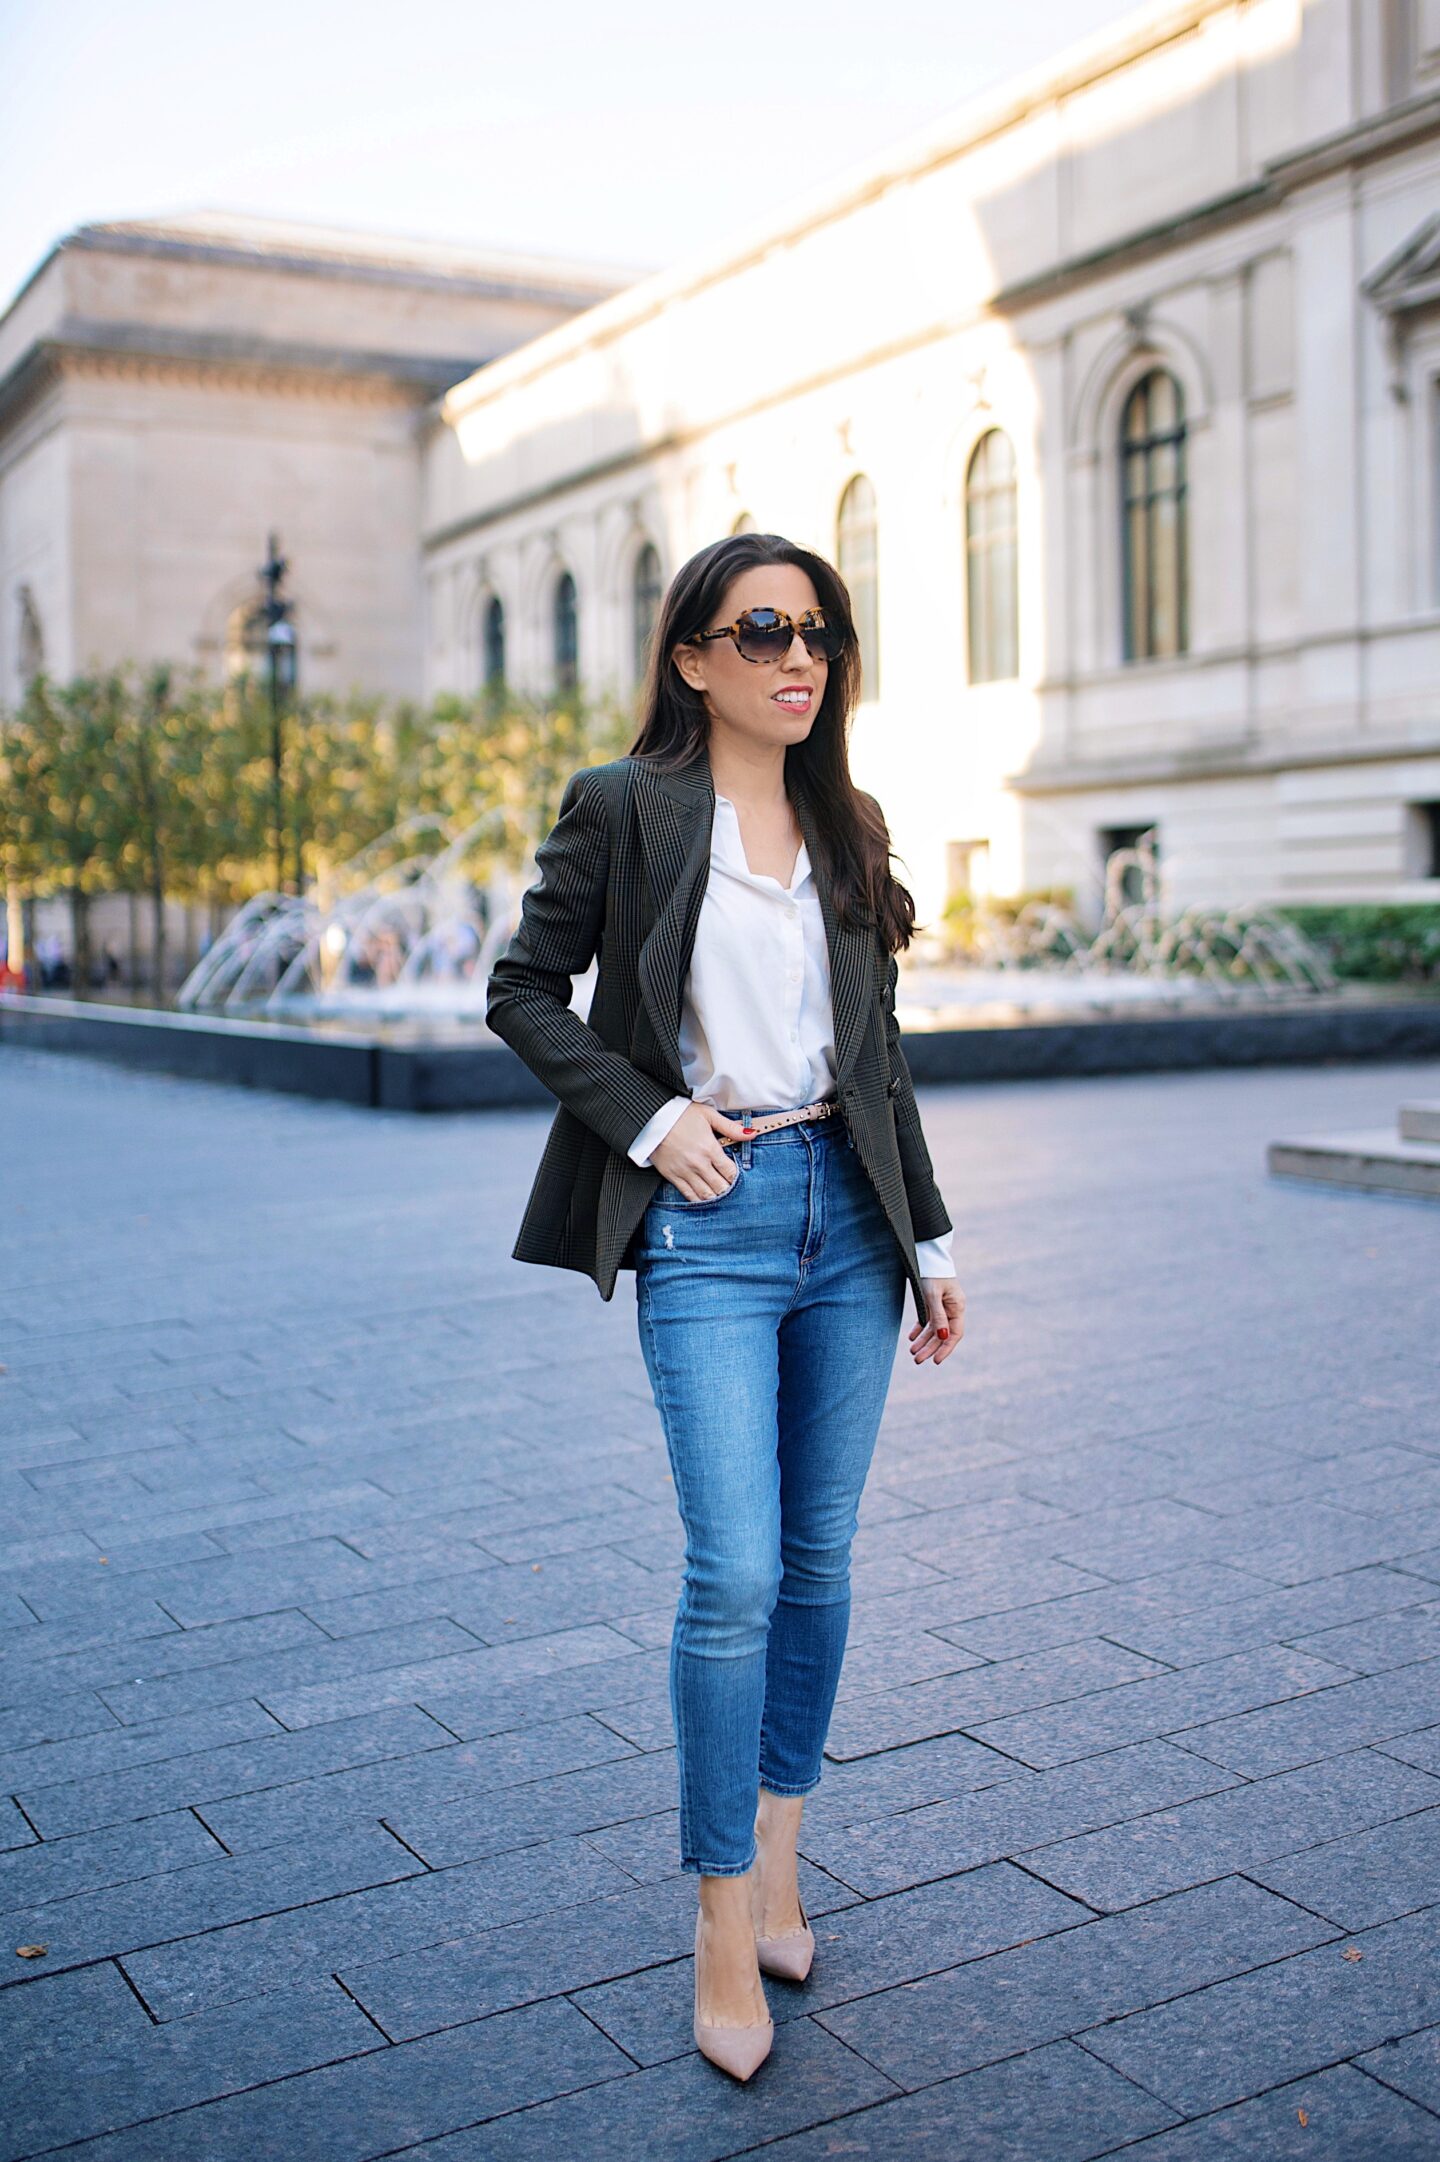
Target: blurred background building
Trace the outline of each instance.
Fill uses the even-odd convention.
[[[1063,882],[1093,896],[1109,849],[1155,825],[1170,903],[1434,897],[1440,861],[1440,518],[1436,481],[1440,367],[1440,3],[1430,0],[1198,0],[1150,7],[705,260],[637,284],[454,387],[426,458],[424,525],[430,684],[472,685],[498,654],[529,678],[633,679],[653,597],[688,551],[746,519],[836,555],[863,624],[868,693],[853,740],[856,773],[883,801],[924,917],[960,887],[1005,893]]]
[[[839,561],[860,620],[867,690],[852,742],[856,777],[880,796],[923,920],[954,896],[1068,886],[1093,903],[1108,853],[1155,829],[1169,905],[1435,898],[1440,849],[1440,0],[1159,0],[704,257],[651,276],[219,219],[87,228],[58,247],[0,324],[0,679],[10,697],[30,670],[157,655],[233,667],[265,531],[278,528],[293,564],[303,674],[310,684],[420,693],[634,687],[663,586],[689,552],[746,522],[811,544]]]
[[[217,673],[241,666],[267,531],[277,529],[290,556],[304,678],[310,688],[416,693],[421,685],[420,448],[425,416],[450,383],[608,296],[635,273],[525,256],[472,255],[458,248],[215,213],[83,227],[57,244],[0,320],[0,694],[11,701],[39,665],[61,678],[95,663],[164,660]]]

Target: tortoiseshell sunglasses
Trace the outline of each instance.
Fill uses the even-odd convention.
[[[687,642],[696,643],[731,636],[742,659],[755,663],[773,663],[785,659],[797,632],[802,636],[813,657],[834,660],[843,648],[843,637],[839,630],[827,625],[823,608],[812,608],[795,621],[783,610],[766,607],[743,611],[733,624],[694,635]]]

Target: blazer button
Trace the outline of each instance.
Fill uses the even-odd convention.
[[[898,1090],[900,1083],[900,1076],[896,1075],[889,1081],[887,1089],[887,1094],[893,1096]]]

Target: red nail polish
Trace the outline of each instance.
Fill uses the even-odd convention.
[[[943,1339],[948,1339],[949,1332],[948,1328],[942,1327],[938,1329],[938,1335]]]

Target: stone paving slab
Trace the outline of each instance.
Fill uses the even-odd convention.
[[[1413,1770],[1387,1770],[1385,1758],[1363,1750],[1273,1777],[1245,1782],[1134,1819],[1037,1849],[1028,1860],[1038,1873],[1103,1912],[1113,1912],[1237,1869],[1249,1871],[1277,1857],[1327,1845],[1334,1836],[1431,1811],[1440,1800],[1440,1784]]]
[[[1008,1779],[988,1778],[980,1790],[894,1815],[869,1813],[864,1820],[833,1829],[824,1824],[807,1835],[806,1852],[836,1877],[869,1897],[949,1875],[957,1868],[973,1868],[1006,1856],[1024,1855],[1100,1826],[1120,1826],[1127,1837],[1139,1837],[1158,1811],[1168,1820],[1195,1797],[1240,1784],[1230,1774],[1160,1740],[1106,1752],[1091,1760],[1037,1773],[1014,1771]]]
[[[1252,1876],[1348,1929],[1359,1929],[1399,1917],[1432,1903],[1440,1886],[1440,1808],[1425,1808],[1365,1832],[1328,1840],[1301,1853],[1251,1869]]]
[[[931,1977],[869,1994],[856,2003],[820,2012],[821,2023],[906,2089],[918,2088],[1121,2018],[1128,2013],[1310,1948],[1337,1933],[1314,1916],[1234,1878],[1176,1895]]]
[[[1019,1707],[1064,1705],[1061,1721],[1072,1715],[1076,1702],[1117,1683],[1164,1672],[1157,1664],[1098,1638],[1074,1642],[1038,1654],[981,1664],[965,1673],[893,1691],[874,1692],[836,1704],[826,1754],[842,1761],[961,1729],[983,1737],[987,1722],[1003,1727],[1012,1723],[1004,1716]],[[1005,1752],[1026,1761],[1020,1749]]]
[[[1140,2140],[1124,2151],[1137,2162],[1313,2162],[1318,2153],[1331,2162],[1433,2162],[1436,2150],[1434,2116],[1349,2064],[1341,2064],[1170,2132]]]
[[[10,1929],[17,1943],[45,1943],[45,1972],[129,1954],[156,1957],[146,1947],[210,1943],[214,1933],[239,1924],[289,1913],[321,1914],[347,1894],[372,1891],[421,1874],[421,1865],[379,1823],[345,1829],[344,1834],[253,1856],[228,1858],[215,1842],[218,1857],[160,1874],[94,1890],[87,1895],[38,1901],[11,1908]],[[0,1969],[0,1990],[22,1987],[28,1977],[24,1965]]]
[[[671,1830],[676,1781],[673,1750],[629,1755],[508,1790],[501,1809],[490,1792],[455,1795],[438,1804],[419,1801],[394,1808],[387,1820],[397,1837],[432,1868],[443,1869],[566,1834],[589,1837],[599,1852],[610,1852],[629,1871],[631,1863],[598,1835],[609,1834],[611,1841],[642,1838],[658,1823]],[[666,1840],[667,1874],[679,1867],[677,1842]],[[648,1881],[648,1870],[636,1881]]]
[[[1130,2015],[1086,2036],[1086,2046],[1106,2062],[1136,2078],[1185,2115],[1198,2114],[1243,2099],[1266,2086],[1277,2067],[1285,2078],[1316,2070],[1440,2023],[1440,1906],[1328,1943],[1233,1980],[1214,1983],[1189,1996]]]
[[[148,2109],[132,2130],[86,2138],[64,2151],[94,2162],[243,2162],[271,2156],[286,2162],[354,2162],[435,2140],[447,2133],[634,2070],[631,2062],[562,1998],[401,2048],[390,2048],[332,1983],[329,1987],[355,2026],[342,2037],[354,2045],[349,2051],[310,2037],[311,2070],[303,2066],[303,2047],[272,2053],[263,2084],[247,2080],[243,2062],[224,2073],[209,2072],[213,2100],[202,2093],[208,2067],[172,2062],[190,2027],[264,2034],[294,2014],[297,1993],[281,1992],[240,2013],[202,2014],[161,2028],[159,2050],[146,2068],[148,2088],[115,2101],[89,2091],[85,2081],[69,2094],[63,2130],[73,2139],[76,2127]]]
[[[988,1745],[1037,1768],[1067,1763],[1147,1736],[1194,1735],[1193,1747],[1220,1762],[1201,1737],[1214,1726],[1216,1713],[1275,1705],[1301,1698],[1310,1716],[1322,1716],[1315,1700],[1324,1690],[1336,1693],[1349,1672],[1335,1663],[1282,1648],[1265,1647],[1231,1655],[1173,1672],[1161,1672],[1149,1661],[1143,1678],[1114,1677],[1122,1686],[1101,1687],[1071,1702],[1045,1704],[1043,1709],[976,1721],[968,1730]]]
[[[1273,1132],[1354,1124],[1434,1085],[1409,1068],[1238,1073],[926,1089],[922,1105],[970,1302],[966,1344],[939,1376],[898,1359],[855,1545],[850,1643],[821,1785],[805,1803],[800,1883],[819,1941],[807,1984],[766,1983],[778,2030],[770,2060],[741,2088],[698,2057],[690,2031],[695,1883],[680,1870],[667,1658],[683,1539],[624,1274],[608,1307],[584,1280],[515,1265],[508,1252],[549,1117],[541,1110],[418,1119],[136,1074],[14,1049],[0,1052],[0,1108],[25,1137],[0,1205],[0,2162],[47,2153],[112,2162],[338,2162],[771,2157],[1076,2162],[1124,2152],[1159,2162],[1440,2156],[1440,1448],[1435,1216],[1413,1201],[1289,1187],[1263,1171]]]
[[[0,1804],[0,1853],[16,1851],[36,1843],[36,1834],[33,1826],[20,1809],[13,1797],[5,1797]]]
[[[507,1928],[506,1949],[544,1940],[563,1941],[567,1929],[581,1936],[605,1900],[629,1897],[630,1878],[581,1839],[560,1837],[440,1872],[415,1870],[385,1880],[372,1869],[367,1883],[357,1868],[352,1886],[340,1881],[329,1898],[237,1914],[206,1916],[204,1927],[130,1954],[125,1969],[156,2018],[162,2021],[199,2008],[264,1995],[297,1971],[364,1972],[362,1963],[380,1962],[402,1982],[413,1971],[435,1970],[435,1994],[476,1929],[498,1938]],[[423,2011],[411,2034],[454,2023]],[[355,1834],[317,1847],[323,1853],[358,1845]],[[555,1992],[534,1987],[506,2000],[524,2003]]]
[[[118,1722],[93,1693],[79,1693],[55,1704],[21,1705],[0,1713],[0,1753],[22,1750],[43,1742],[87,1736],[104,1731],[113,1731]]]
[[[434,1748],[417,1758],[391,1758],[380,1764],[326,1774],[271,1790],[204,1805],[206,1821],[231,1854],[283,1844],[375,1818],[389,1819],[480,1793],[489,1795],[491,1813],[503,1814],[503,1803],[495,1790],[527,1786],[567,1771],[631,1756],[630,1746],[597,1720],[582,1718],[549,1721],[487,1737],[483,1743]]]
[[[8,1915],[35,1905],[179,1870],[197,1862],[215,1859],[227,1850],[191,1809],[179,1809],[76,1837],[43,1839],[33,1855],[21,1846],[0,1856],[0,1915]]]
[[[111,1775],[133,1766],[168,1762],[230,1743],[281,1734],[280,1723],[255,1702],[246,1700],[170,1720],[125,1728],[113,1721],[98,1732],[34,1742],[0,1754],[0,1779],[13,1794],[70,1781]]]
[[[1368,1622],[1406,1608],[1416,1612],[1416,1578],[1398,1570],[1380,1566],[1359,1568],[1329,1579],[1267,1594],[1197,1601],[1194,1610],[1165,1612],[1156,1602],[1119,1609],[1105,1634],[1149,1658],[1174,1667],[1189,1667],[1278,1641],[1354,1669],[1358,1663],[1340,1648],[1338,1633],[1327,1649],[1321,1633],[1360,1618]]]
[[[435,2143],[433,2152],[448,2162],[552,2162],[555,2156],[573,2152],[610,2161],[714,2162],[737,2151],[736,2141],[772,2140],[798,2126],[829,2126],[829,2120],[894,2091],[881,2075],[808,2019],[801,2019],[786,2031],[787,2080],[771,2082],[763,2096],[752,2081],[747,2088],[725,2079],[730,2092],[715,2096],[711,2068],[695,2052],[673,2064],[642,2070],[606,2089],[596,2088]],[[745,2093],[752,2094],[752,2108],[744,2109]]]
[[[1401,2039],[1393,2039],[1355,2061],[1362,2069],[1398,2092],[1411,2097],[1432,2111],[1440,2111],[1440,2023]]]
[[[229,2010],[178,2020],[159,2030],[144,2019],[97,2038],[92,2003],[80,2019],[58,2017],[30,2039],[29,2046],[7,2056],[0,2082],[0,2154],[5,2161],[90,2139],[115,2127],[147,2122],[250,2087],[380,2048],[380,2039],[356,2005],[328,1977],[312,1985],[278,1990],[240,2016]]]
[[[823,2018],[826,2009],[858,1998],[866,2002],[957,1961],[991,1963],[990,1957],[1019,1942],[1073,1930],[1091,1918],[1083,1907],[1003,1862],[940,1883],[818,1915],[817,1946],[825,1945],[825,1974],[813,1973],[804,1986],[777,1983],[771,1994],[775,2021],[822,2015],[822,2024],[848,2041],[843,2021]],[[679,1961],[635,1977],[574,1992],[573,1999],[639,2063],[655,2063],[692,2049],[693,1962]],[[861,2044],[854,2044],[869,2062],[880,2064],[880,2056]]]
[[[984,2157],[993,2162],[1083,2162],[1124,2149],[1127,2155],[1145,2132],[1176,2122],[1175,2113],[1155,2097],[1066,2040],[952,2079],[789,2139],[776,2140],[762,2149],[767,2162],[829,2162],[830,2157],[905,2158],[905,2162],[953,2162],[957,2155]],[[516,2119],[517,2145],[493,2149],[494,2155],[540,2157],[540,2147],[523,2144],[523,2119]],[[478,2162],[478,2148],[466,2152],[457,2142],[446,2162]],[[659,2148],[637,2150],[659,2158]]]
[[[1378,1752],[1440,1775],[1440,1725],[1434,1725],[1378,1745]]]
[[[232,1663],[254,1653],[282,1653],[301,1646],[318,1647],[328,1641],[323,1631],[303,1614],[280,1612],[187,1632],[169,1624],[147,1637],[132,1638],[118,1646],[106,1635],[79,1643],[54,1641],[44,1625],[33,1623],[28,1639],[16,1632],[0,1644],[7,1693],[17,1705],[37,1699],[44,1705],[86,1688],[104,1697],[106,1688],[124,1689]],[[147,1720],[162,1715],[150,1708]]]
[[[73,1844],[75,1836],[109,1825],[123,1826],[178,1807],[207,1808],[230,1797],[273,1788],[282,1793],[311,1774],[342,1770],[392,1755],[407,1759],[451,1744],[452,1736],[417,1707],[408,1706],[362,1719],[288,1732],[271,1722],[258,1740],[238,1740],[76,1779],[44,1782],[45,1767],[37,1765],[34,1784],[21,1777],[20,1789],[28,1819],[50,1840]]]
[[[1440,1659],[1428,1659],[1381,1674],[1333,1684],[1318,1696],[1273,1703],[1236,1717],[1193,1724],[1186,1745],[1248,1778],[1255,1778],[1310,1762],[1323,1761],[1343,1750],[1368,1743],[1398,1740],[1431,1723],[1440,1698]]]

